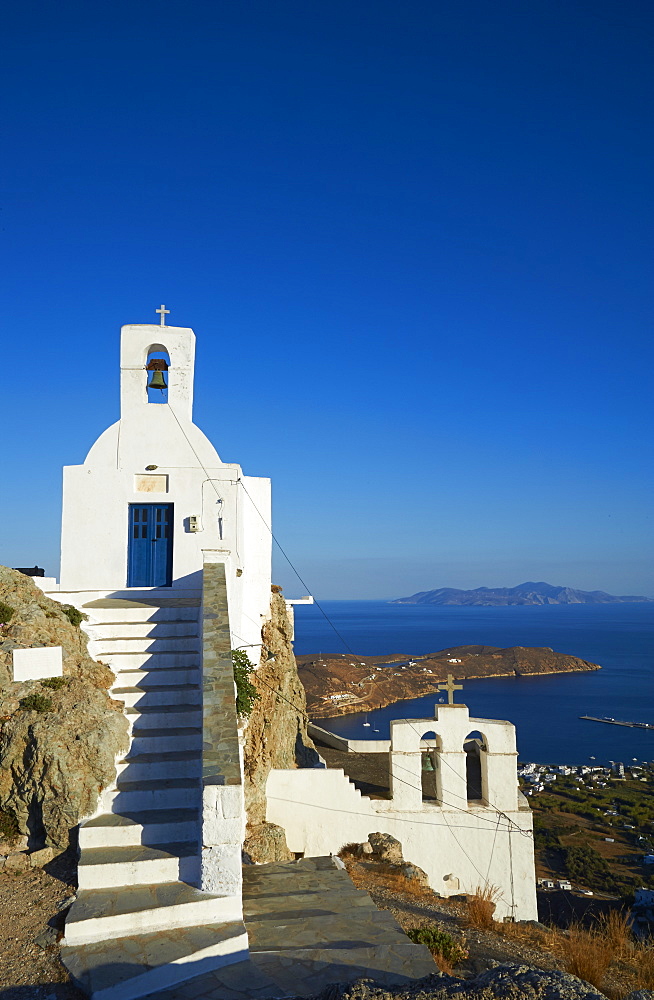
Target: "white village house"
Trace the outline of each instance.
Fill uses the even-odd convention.
[[[127,325],[121,331],[121,418],[99,436],[82,465],[65,468],[60,582],[36,579],[50,596],[84,611],[91,655],[109,664],[117,676],[111,696],[122,701],[131,724],[131,749],[117,764],[117,782],[102,793],[96,813],[80,827],[79,893],[66,922],[63,957],[77,982],[95,998],[130,1000],[248,957],[248,934],[243,920],[241,852],[246,825],[241,754],[245,724],[236,715],[230,650],[243,647],[257,660],[262,626],[270,612],[271,573],[270,480],[244,476],[239,465],[222,463],[212,444],[192,421],[195,338],[192,329],[167,326],[162,305],[160,325]],[[284,828],[290,850],[309,858],[337,852],[345,842],[366,840],[371,832],[391,833],[402,843],[405,859],[424,869],[433,888],[443,895],[471,892],[487,884],[498,887],[497,917],[521,920],[537,918],[531,812],[517,785],[515,730],[509,722],[469,718],[465,705],[437,705],[435,719],[394,721],[390,743],[373,743],[366,749],[389,755],[391,798],[384,800],[364,797],[340,769],[272,770],[267,785],[267,820]]]

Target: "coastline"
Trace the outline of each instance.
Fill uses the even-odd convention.
[[[396,656],[331,657],[325,658],[309,654],[297,657],[299,675],[306,690],[308,715],[313,719],[331,718],[381,709],[393,704],[430,695],[440,696],[439,687],[451,673],[457,682],[498,678],[532,677],[557,674],[595,671],[601,669],[600,665],[542,647],[513,647],[506,649],[484,646],[450,648],[404,661]]]

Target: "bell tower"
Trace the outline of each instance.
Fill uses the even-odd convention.
[[[151,374],[146,367],[148,360],[152,355],[167,354],[169,367],[164,377],[167,389],[167,402],[180,417],[184,416],[188,421],[192,421],[194,367],[195,359],[195,333],[189,328],[163,326],[163,316],[161,325],[127,325],[122,328],[120,357],[121,377],[121,419],[136,413],[145,405],[152,405],[147,388]]]

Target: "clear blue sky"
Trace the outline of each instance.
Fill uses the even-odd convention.
[[[514,585],[526,579],[653,596],[652,552],[653,102],[654,9],[647,2],[426,0],[335,0],[321,4],[297,0],[82,0],[58,3],[25,1],[4,9],[2,243],[3,413],[0,562],[57,569],[61,465],[81,463],[97,434],[118,417],[118,335],[123,322],[156,322],[155,307],[165,301],[173,324],[193,326],[199,339],[195,416],[225,461],[239,461],[247,474],[273,477],[275,532],[315,594],[325,598],[390,597],[439,586]],[[289,594],[303,590],[280,562],[276,575]]]

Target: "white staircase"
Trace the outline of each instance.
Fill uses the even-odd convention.
[[[80,826],[79,893],[67,919],[62,957],[76,983],[95,1000],[132,1000],[247,957],[247,941],[240,897],[211,895],[197,889],[201,843],[201,770],[202,736],[201,639],[199,632],[199,603],[163,601],[156,606],[148,595],[148,604],[137,600],[96,600],[82,609],[90,616],[84,627],[90,638],[89,651],[94,658],[108,664],[117,675],[111,696],[124,702],[132,733],[130,750],[118,765],[115,785],[102,793],[99,813]]]

